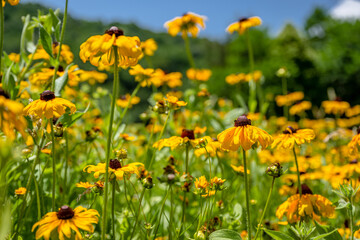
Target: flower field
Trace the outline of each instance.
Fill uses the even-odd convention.
[[[181,40],[177,47],[186,54],[186,70],[172,71],[155,67],[152,60],[163,46],[152,38],[143,39],[136,35],[130,35],[118,26],[110,26],[94,35],[86,35],[79,49],[72,48],[63,38],[71,26],[67,25],[68,0],[64,1],[64,14],[52,10],[22,17],[23,29],[19,34],[20,52],[5,52],[4,41],[7,37],[5,12],[11,7],[18,7],[19,0],[3,0],[1,8],[0,69],[0,239],[156,239],[193,239],[228,240],[232,239],[321,240],[360,239],[360,165],[359,158],[360,136],[360,105],[339,99],[333,88],[328,91],[328,99],[321,99],[320,105],[312,101],[307,92],[292,86],[292,69],[279,64],[273,74],[277,80],[276,86],[281,92],[273,92],[265,85],[266,76],[257,64],[256,45],[251,37],[255,29],[263,24],[261,17],[241,18],[228,25],[226,33],[246,43],[246,55],[237,56],[249,64],[246,72],[234,70],[221,79],[215,74],[216,70],[199,63],[191,43],[198,38],[199,32],[205,30],[206,17],[189,12],[163,23],[170,36]],[[230,93],[224,96],[211,91],[213,84],[222,81]],[[136,86],[127,92],[122,78],[125,73]],[[145,99],[140,92],[145,90],[149,93]],[[142,105],[146,109],[139,114]]]

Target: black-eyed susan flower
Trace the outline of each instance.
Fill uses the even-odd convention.
[[[300,115],[306,111],[306,110],[310,110],[312,106],[311,102],[307,101],[302,101],[300,102],[299,102],[294,105],[289,109],[289,113],[292,115]]]
[[[74,56],[72,52],[71,51],[69,46],[65,44],[62,44],[60,56],[60,62],[66,62],[64,63],[69,64],[74,61]],[[50,60],[50,56],[45,50],[41,45],[36,51],[32,57],[32,54],[29,55],[29,58],[33,57],[33,60],[45,60],[49,61]],[[52,51],[55,59],[59,51],[59,43],[55,42],[52,46]]]
[[[179,17],[175,17],[174,19],[167,21],[164,25],[168,30],[169,34],[174,37],[175,36],[179,33],[181,32],[183,38],[187,37],[188,34],[191,34],[192,37],[197,37],[197,36],[199,32],[200,28],[204,29],[205,25],[204,21],[206,20],[206,17],[198,15],[194,13],[190,12],[183,14],[183,16]]]
[[[163,139],[161,139],[153,144],[153,147],[158,149],[160,150],[164,147],[170,147],[172,151],[173,150],[179,147],[183,146],[188,143],[189,143],[190,146],[195,147],[199,144],[200,138],[195,139],[194,131],[193,130],[183,129],[180,137],[178,136],[173,136],[169,138]]]
[[[163,76],[163,83],[167,85],[168,87],[173,88],[179,87],[183,85],[181,78],[182,78],[182,74],[179,72],[170,72],[172,73],[168,73]]]
[[[279,95],[275,97],[276,102],[279,107],[286,106],[290,106],[294,103],[303,99],[304,97],[304,93],[302,92],[295,92],[285,95]]]
[[[14,53],[10,53],[8,56],[11,61],[17,63],[20,61],[20,54]]]
[[[132,106],[138,104],[140,102],[140,98],[136,96],[131,97],[130,94],[126,94],[122,96],[118,99],[117,99],[116,103],[119,107],[124,108],[126,108],[129,104],[129,108],[130,108],[134,107]],[[130,99],[131,98],[131,102]],[[130,104],[129,102],[130,101]]]
[[[80,229],[90,233],[94,232],[94,228],[92,224],[97,224],[99,214],[96,210],[92,209],[87,209],[78,205],[74,210],[68,206],[63,206],[56,212],[52,212],[48,213],[39,221],[33,225],[32,230],[33,231],[38,227],[35,237],[37,239],[41,239],[42,237],[46,240],[49,240],[52,232],[56,232],[60,240],[70,239],[72,235],[72,231],[76,232],[75,233],[75,239],[79,240],[83,239],[82,235],[79,230]],[[54,230],[57,229],[57,231]]]
[[[212,74],[211,70],[207,69],[197,69],[191,68],[187,70],[186,74],[188,78],[188,79],[201,82],[205,82],[208,81]]]
[[[55,96],[54,92],[47,90],[40,94],[40,99],[36,100],[32,102],[23,109],[23,111],[24,115],[35,116],[33,117],[40,118],[47,118],[49,119],[54,117],[58,118],[63,115],[66,111],[67,107],[69,109],[71,114],[73,114],[76,110],[76,106],[72,103],[70,101],[60,98],[55,97]]]
[[[232,34],[232,33],[236,31],[237,32],[240,34],[243,34],[248,28],[261,25],[262,22],[260,18],[256,16],[248,18],[242,18],[238,21],[231,24],[227,27],[226,31]]]
[[[83,62],[90,61],[91,64],[97,67],[102,66],[110,66],[114,64],[115,60],[114,46],[116,48],[119,57],[118,62],[119,67],[125,68],[136,65],[140,56],[141,56],[142,52],[140,44],[140,40],[137,36],[133,37],[124,36],[123,31],[118,28],[114,26],[109,29],[102,35],[96,35],[89,38],[85,42],[81,44],[80,49],[80,57]]]
[[[170,108],[175,109],[177,109],[183,106],[186,106],[187,104],[186,102],[182,101],[181,101],[176,97],[168,94],[167,94],[165,99],[164,97],[164,101],[168,104]]]
[[[26,194],[27,189],[25,187],[21,187],[15,190],[15,195],[18,196],[22,196]]]
[[[350,107],[350,105],[348,102],[339,100],[334,100],[336,101],[324,101],[322,102],[322,106],[324,109],[325,113],[329,114],[340,115],[344,114]]]
[[[238,166],[231,164],[232,169],[237,173],[242,174],[244,174],[244,166]],[[250,170],[248,168],[247,170],[247,174],[250,174]]]
[[[108,170],[110,174],[110,178],[113,173],[115,175],[116,179],[121,180],[123,179],[124,175],[129,174],[127,175],[136,174],[138,177],[140,173],[140,169],[144,167],[144,165],[143,164],[138,162],[130,163],[126,165],[122,166],[122,165],[118,159],[111,159],[109,163],[109,168]],[[106,163],[99,163],[96,165],[90,165],[86,166],[82,171],[90,173],[94,172],[94,177],[98,179],[101,174],[105,174],[106,167]]]
[[[7,1],[10,5],[14,6],[19,4],[20,0],[7,0]],[[2,6],[4,7],[6,3],[5,0],[2,0]]]
[[[349,150],[349,153],[352,155],[357,153],[358,151],[358,149],[360,145],[360,127],[358,127],[357,132],[357,133],[348,144],[347,146]]]
[[[148,68],[144,69],[140,64],[138,64],[130,68],[129,73],[130,75],[135,76],[135,81],[140,82],[141,86],[144,87],[148,87],[152,85],[152,81],[151,80],[153,77],[154,69],[150,68]]]
[[[158,47],[156,41],[152,38],[150,38],[143,42],[141,42],[141,47],[144,55],[149,56],[153,56],[155,51],[159,48]]]
[[[311,129],[295,129],[289,125],[283,133],[276,137],[275,138],[273,143],[272,144],[272,148],[285,149],[293,149],[295,144],[300,145],[306,143],[304,142],[309,142],[315,138],[315,134],[313,130]]]
[[[261,71],[257,70],[255,71],[254,71],[245,75],[245,79],[248,83],[249,82],[252,80],[255,82],[258,82],[263,76]]]
[[[81,81],[83,82],[85,81],[89,83],[90,85],[94,85],[97,83],[104,83],[105,81],[108,77],[109,76],[105,73],[100,72],[96,71],[82,71],[79,76]]]
[[[244,73],[240,73],[238,74],[231,74],[227,76],[226,76],[225,80],[228,84],[233,85],[234,85],[240,82],[245,81],[245,79],[246,75]]]
[[[289,223],[294,223],[303,220],[308,220],[312,219],[316,220],[320,220],[320,217],[333,218],[335,215],[335,207],[330,200],[320,195],[314,194],[312,192],[306,185],[303,185],[303,194],[300,199],[300,194],[293,195],[289,198],[283,203],[279,206],[276,212],[277,218],[282,219],[284,215],[285,215]]]
[[[273,138],[265,131],[261,129],[251,125],[251,120],[246,117],[246,115],[241,115],[238,119],[234,121],[234,127],[229,128],[218,134],[217,138],[220,143],[221,141],[221,147],[226,150],[237,151],[241,147],[246,151],[250,149],[254,146],[259,143],[263,149],[267,148],[273,141]]]
[[[198,157],[202,155],[208,156],[206,155],[208,155],[212,157],[216,156],[216,155],[218,151],[222,151],[221,147],[221,143],[215,139],[210,138],[212,137],[206,136],[201,138],[200,137],[200,141],[202,139],[207,142],[206,143],[205,146],[201,147],[201,146],[194,151],[194,154]]]
[[[200,194],[204,192],[209,185],[210,184],[207,180],[205,176],[202,176],[198,178],[195,178],[194,187],[195,185],[196,190],[200,192]]]
[[[351,117],[356,116],[360,114],[360,105],[356,105],[346,110],[346,115],[347,117]]]

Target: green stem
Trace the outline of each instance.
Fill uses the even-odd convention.
[[[270,201],[271,196],[274,184],[276,178],[274,177],[273,177],[271,186],[270,191],[268,195],[264,210],[263,211],[260,221],[258,225],[258,226],[255,236],[255,240],[257,239],[258,235],[260,232],[261,227],[262,223],[263,220],[269,203]]]
[[[184,39],[185,45],[187,57],[190,65],[192,67],[190,68],[195,68],[195,63],[191,52],[190,45],[189,37],[186,35],[185,34]]]
[[[134,226],[132,232],[130,239],[133,239],[134,234],[136,230],[136,228],[138,221],[140,213],[141,205],[145,192],[146,188],[143,188],[139,201],[139,206],[136,214],[136,218]]]
[[[116,178],[114,178],[114,180],[112,182],[112,211],[111,209],[112,215],[112,232],[113,234],[112,239],[116,240],[115,239],[115,195],[116,191],[115,190]]]
[[[68,169],[69,153],[69,147],[68,134],[65,128],[64,132],[65,142],[65,165],[64,180],[64,184],[63,189],[64,187],[64,192],[68,192],[66,191],[67,189],[67,175]],[[64,195],[65,197],[65,194]]]
[[[350,207],[348,211],[350,216],[349,215],[350,219],[350,228],[351,236],[351,240],[354,240],[354,236],[353,225],[354,224],[353,221],[353,204],[352,197],[348,200],[350,200]]]
[[[22,226],[22,221],[25,216],[24,215],[26,211],[25,212],[26,204],[26,200],[28,195],[30,191],[30,187],[33,177],[34,179],[34,174],[36,166],[39,160],[39,158],[41,151],[42,146],[45,139],[45,135],[44,133],[38,146],[37,147],[36,153],[36,157],[33,163],[28,180],[26,186],[27,191],[26,192],[24,196],[24,200],[22,203],[20,214],[16,231],[14,239],[17,239],[17,237]]]
[[[51,91],[54,91],[55,89],[55,81],[57,74],[58,69],[60,64],[60,60],[61,50],[64,38],[65,28],[67,20],[68,1],[69,0],[66,0],[65,4],[65,8],[64,12],[63,21],[62,25],[60,38],[59,49],[56,59],[56,65],[54,70],[54,74],[52,80]]]
[[[295,150],[295,146],[294,145],[293,152],[294,157],[297,170],[298,187],[298,191],[301,199],[302,193],[302,191],[300,177],[300,173],[298,163],[296,154]]]
[[[41,213],[41,204],[39,190],[38,184],[36,180],[36,179],[34,180],[35,186],[36,195],[37,201],[37,206],[38,216],[38,220],[40,220],[42,216]]]
[[[243,148],[243,155],[244,173],[245,186],[246,194],[246,202],[247,216],[246,214],[247,220],[247,228],[249,239],[251,239],[251,224],[250,207],[250,192],[248,180],[247,169],[246,152]]]
[[[20,83],[23,79],[25,75],[29,69],[33,61],[34,56],[38,48],[39,44],[38,42],[35,49],[32,53],[31,56],[31,58],[29,60],[28,64],[27,62],[25,67],[22,71],[19,77],[18,82]]]
[[[53,122],[53,118],[51,118],[49,122],[49,123],[51,127],[51,133],[52,145],[51,143],[52,149],[52,163],[53,175],[52,192],[52,211],[56,211],[55,206],[55,192],[56,176],[56,172],[55,147],[55,140],[54,131]]]
[[[287,95],[288,90],[287,89],[287,79],[284,77],[282,77],[282,93],[284,96]],[[286,105],[284,105],[283,108],[284,115],[287,121],[288,120],[289,120],[288,116],[289,114],[288,109],[289,111],[289,107]]]
[[[201,195],[200,196],[200,211],[198,224],[196,233],[197,232],[198,232],[202,221],[203,209],[203,203]]]
[[[170,211],[169,228],[169,240],[172,240],[172,236],[173,220],[173,213],[174,209],[173,211],[174,199],[173,189],[174,188],[170,187],[170,193],[171,197],[170,204]],[[170,186],[172,186],[171,184]]]
[[[167,191],[161,207],[160,214],[157,220],[157,221],[154,226],[156,226],[156,227],[153,240],[157,239],[156,238],[157,233],[160,225],[161,225],[161,218],[163,213],[166,200],[168,196],[168,194],[171,188],[171,185],[169,185],[169,187]]]
[[[105,171],[104,195],[104,201],[102,215],[102,235],[101,239],[104,240],[106,239],[106,233],[107,223],[106,225],[107,217],[107,208],[108,198],[109,170],[108,172],[111,146],[112,136],[113,122],[114,118],[115,106],[117,95],[117,88],[119,79],[118,68],[118,54],[117,47],[114,46],[113,49],[115,57],[114,70],[113,90],[112,97],[110,112],[110,115],[107,141],[106,150],[106,156],[105,160],[106,164]]]
[[[3,49],[4,33],[4,10],[2,4],[3,3],[0,3],[1,7],[0,5],[0,75],[2,72],[2,61]]]
[[[249,92],[250,90],[249,97],[249,111],[251,112],[255,112],[256,108],[256,84],[253,79],[253,76],[249,83]],[[250,31],[248,30],[246,31],[247,43],[248,51],[248,55],[250,66],[250,74],[253,74],[254,68],[254,61],[252,45],[251,46]]]
[[[179,233],[181,233],[182,232],[183,226],[185,222],[186,205],[186,191],[184,191],[183,194],[183,198],[182,211],[181,224]],[[186,143],[186,148],[185,165],[185,174],[188,174],[188,169],[189,153],[189,143]]]

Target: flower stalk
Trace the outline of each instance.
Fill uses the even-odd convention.
[[[299,164],[298,166],[297,156],[295,151],[295,147],[294,145],[293,152],[294,158],[297,170],[298,187],[298,191],[301,199],[302,193],[301,182],[300,177]]]
[[[246,152],[243,148],[243,155],[244,173],[245,186],[246,196],[246,208],[247,212],[246,216],[247,222],[247,228],[249,239],[251,239],[251,223],[250,206],[250,192],[248,180],[247,171],[248,171],[247,168],[246,156]]]

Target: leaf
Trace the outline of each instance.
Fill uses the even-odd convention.
[[[233,215],[234,213],[235,218],[241,218],[243,211],[243,210],[242,206],[238,203],[236,203],[233,210]]]
[[[335,209],[339,210],[340,209],[348,208],[350,204],[351,203],[344,200],[345,199],[341,199],[337,202],[339,203],[337,207]]]
[[[78,111],[73,114],[69,114],[71,113],[68,111],[64,114],[58,119],[57,123],[59,122],[65,127],[69,127],[71,126],[85,114],[88,110],[90,106],[90,104],[88,104],[87,108],[82,112]]]
[[[214,232],[209,235],[209,240],[242,240],[240,234],[232,230],[226,229],[222,229]]]
[[[322,234],[316,237],[310,239],[313,240],[319,240],[333,234],[334,233],[338,231],[339,230],[335,229],[334,230],[328,233]]]
[[[320,225],[317,221],[315,221],[316,229],[319,234],[325,234],[334,230],[335,229],[329,226]],[[334,232],[330,235],[322,237],[325,238],[327,240],[341,240],[343,239],[340,234],[336,231],[337,232]]]
[[[269,230],[264,228],[263,230],[264,230],[266,234],[267,234],[272,238],[276,240],[293,240],[295,239],[290,236],[284,233],[276,231]]]
[[[60,96],[61,94],[62,89],[66,86],[68,79],[68,72],[69,68],[74,64],[71,64],[66,67],[66,68],[63,75],[55,80],[55,96]]]
[[[47,31],[45,30],[43,26],[41,26],[40,29],[40,37],[42,45],[45,51],[53,58],[52,45],[52,41],[51,37]]]
[[[8,69],[7,70],[4,77],[3,82],[3,88],[8,94],[9,92],[10,96],[15,86],[15,80],[11,73],[11,70],[14,64],[14,62],[12,62],[12,63]]]

